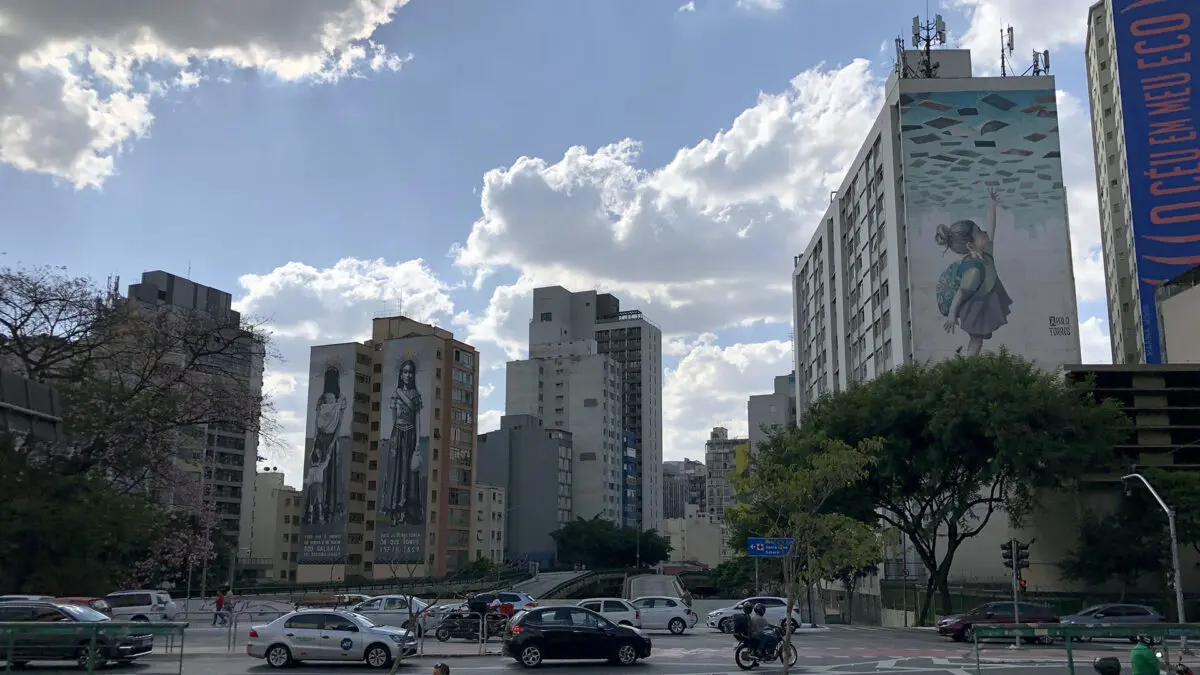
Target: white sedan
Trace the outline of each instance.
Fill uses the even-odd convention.
[[[634,599],[631,604],[640,612],[641,628],[651,630],[668,630],[673,634],[678,635],[689,629],[694,628],[698,621],[698,617],[681,598],[665,596],[647,596]]]
[[[421,618],[428,606],[426,602],[418,598],[406,595],[383,595],[370,598],[348,609],[352,612],[365,616],[377,625],[394,627],[406,629],[414,628],[419,638],[423,631]]]
[[[753,607],[756,603],[764,605],[765,611],[765,618],[770,622],[786,629],[787,627],[786,612],[787,600],[781,597],[769,596],[756,596],[745,599],[730,607],[720,609],[710,612],[706,619],[706,625],[725,633],[732,632],[734,615],[743,612],[743,608],[747,606]],[[802,621],[800,608],[797,604],[792,610],[791,626],[792,630],[798,629]]]
[[[246,651],[249,656],[265,660],[272,668],[285,668],[303,661],[338,661],[347,662],[364,661],[372,668],[382,669],[390,667],[397,655],[410,656],[417,652],[416,636],[402,629],[377,625],[368,618],[352,612],[337,610],[310,609],[289,613],[268,624],[251,626]]]

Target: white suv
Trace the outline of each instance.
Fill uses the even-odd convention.
[[[178,607],[166,591],[142,590],[140,591],[121,591],[108,594],[105,598],[112,610],[112,615],[115,620],[122,621],[172,621],[179,611]]]
[[[706,625],[725,633],[733,632],[733,618],[736,614],[743,613],[743,608],[748,605],[752,607],[756,604],[764,605],[766,619],[773,624],[779,625],[781,628],[786,626],[785,619],[787,602],[785,598],[770,596],[758,596],[747,598],[731,607],[719,609],[709,613],[706,619]],[[799,602],[792,609],[792,630],[799,628],[802,620]]]

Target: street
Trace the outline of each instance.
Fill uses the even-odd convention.
[[[953,643],[929,631],[861,626],[835,626],[828,629],[802,631],[795,636],[800,658],[793,672],[828,675],[872,675],[892,673],[915,675],[968,675],[976,670],[972,646]],[[733,638],[701,628],[680,636],[651,632],[654,645],[652,657],[630,669],[633,673],[675,675],[740,673],[733,660]],[[263,675],[273,671],[262,662],[245,656],[241,639],[230,653],[222,640],[227,633],[207,628],[190,629],[185,645],[182,671],[183,675]],[[524,670],[511,660],[499,656],[497,642],[488,643],[485,655],[480,655],[478,645],[456,641],[445,643],[428,640],[424,645],[425,655],[407,660],[400,668],[400,673],[427,673],[432,664],[442,659],[456,672],[517,674]],[[981,670],[998,675],[1031,675],[1066,672],[1064,646],[1028,646],[1018,650],[1008,649],[1008,643],[990,643],[983,648]],[[130,665],[106,667],[104,673],[137,675],[165,675],[179,672],[179,656],[163,649]],[[1127,663],[1128,643],[1113,642],[1082,645],[1074,653],[1080,675],[1091,675],[1090,661],[1098,655],[1114,655]],[[611,673],[615,667],[603,662],[556,662],[541,667],[559,675]],[[376,672],[361,664],[303,664],[286,672],[302,674]],[[73,666],[31,664],[25,673],[80,673]],[[769,672],[781,669],[777,663],[755,669]]]

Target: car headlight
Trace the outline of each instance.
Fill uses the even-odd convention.
[[[401,644],[406,641],[406,636],[392,634],[394,635],[390,635],[393,642],[397,644]]]

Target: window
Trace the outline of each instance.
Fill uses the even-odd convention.
[[[452,390],[452,398],[453,402],[461,404],[472,404],[472,392],[465,390],[456,388]]]
[[[544,312],[540,314],[540,322],[547,322],[552,321],[552,312]]]
[[[456,424],[469,425],[473,423],[473,418],[474,416],[472,412],[468,410],[459,408],[454,408],[452,412],[452,421]]]
[[[467,531],[463,530],[449,530],[447,534],[447,546],[454,547],[465,547],[469,546],[469,535]]]
[[[471,481],[470,469],[452,469],[450,470],[450,480],[451,484],[464,485],[470,485]]]
[[[322,614],[321,617],[323,618],[324,626],[323,630],[331,631],[350,632],[357,632],[358,628],[352,621],[335,614]]]
[[[474,365],[474,356],[472,353],[457,349],[454,349],[454,362],[464,368],[473,369]]]
[[[323,614],[300,614],[289,619],[285,624],[285,628],[294,629],[320,630],[323,626]]]
[[[463,386],[472,387],[474,384],[474,376],[473,372],[464,371],[457,368],[453,370],[453,381],[457,384]]]

